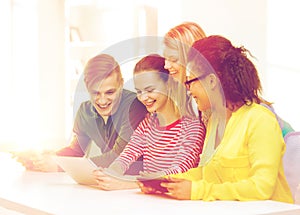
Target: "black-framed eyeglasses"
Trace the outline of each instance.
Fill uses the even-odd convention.
[[[191,83],[192,83],[203,78],[207,76],[207,74],[203,75],[202,75],[194,78],[190,80],[184,82],[185,86],[187,89],[188,90],[190,90],[190,87]]]

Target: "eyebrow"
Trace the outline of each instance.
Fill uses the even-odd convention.
[[[179,56],[175,56],[173,55],[171,56],[165,57],[166,60],[178,60],[179,58]]]
[[[103,93],[112,92],[116,91],[118,89],[114,88],[110,88],[110,89],[104,91]],[[98,95],[99,91],[97,90],[91,90],[90,93],[93,94],[97,93]]]
[[[106,93],[113,93],[117,91],[117,89],[116,88],[113,88],[109,89],[103,92]]]
[[[95,94],[99,92],[100,91],[93,90],[89,90],[90,95],[91,94]]]

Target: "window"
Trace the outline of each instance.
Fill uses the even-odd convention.
[[[35,140],[33,137],[37,128],[38,104],[38,75],[37,71],[38,66],[37,47],[37,23],[36,0],[2,0],[0,4],[1,12],[0,11],[1,21],[1,26],[4,26],[4,30],[2,30],[1,49],[2,68],[1,69],[1,98],[2,98],[0,110],[1,118],[1,126],[0,143],[24,145],[29,144],[34,144]]]

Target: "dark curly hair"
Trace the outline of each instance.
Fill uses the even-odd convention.
[[[194,71],[208,74],[214,72],[218,77],[221,83],[226,100],[232,103],[242,102],[249,105],[254,102],[260,103],[259,95],[262,90],[261,83],[256,69],[253,63],[248,59],[247,54],[252,56],[250,52],[243,47],[234,47],[229,40],[221,36],[214,35],[199,40],[194,43],[188,54],[188,62],[192,63]]]

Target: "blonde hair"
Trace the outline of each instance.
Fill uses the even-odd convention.
[[[113,57],[107,54],[99,54],[90,59],[87,63],[84,70],[84,79],[86,86],[87,90],[90,92],[91,87],[96,83],[105,79],[116,72],[118,79],[119,83],[122,83],[123,81],[122,75],[119,64],[118,63]]]
[[[164,39],[164,44],[166,48],[175,49],[173,50],[178,50],[180,55],[178,60],[179,60],[182,65],[186,65],[187,61],[187,54],[189,49],[195,41],[196,41],[205,37],[206,37],[205,33],[204,32],[200,26],[196,23],[192,22],[185,22],[172,28],[165,34]]]
[[[183,23],[172,28],[165,34],[163,42],[165,47],[173,50],[177,50],[179,55],[178,62],[184,69],[186,67],[188,51],[195,41],[206,37],[206,35],[202,28],[196,23],[192,22],[183,22]],[[177,90],[178,91],[173,93],[177,99],[178,103],[178,107],[182,109],[180,112],[184,113],[185,116],[189,116],[193,117],[197,116],[193,110],[192,103],[192,99],[187,94],[186,89],[183,83],[185,80],[185,75],[183,80],[180,82],[175,82]]]

